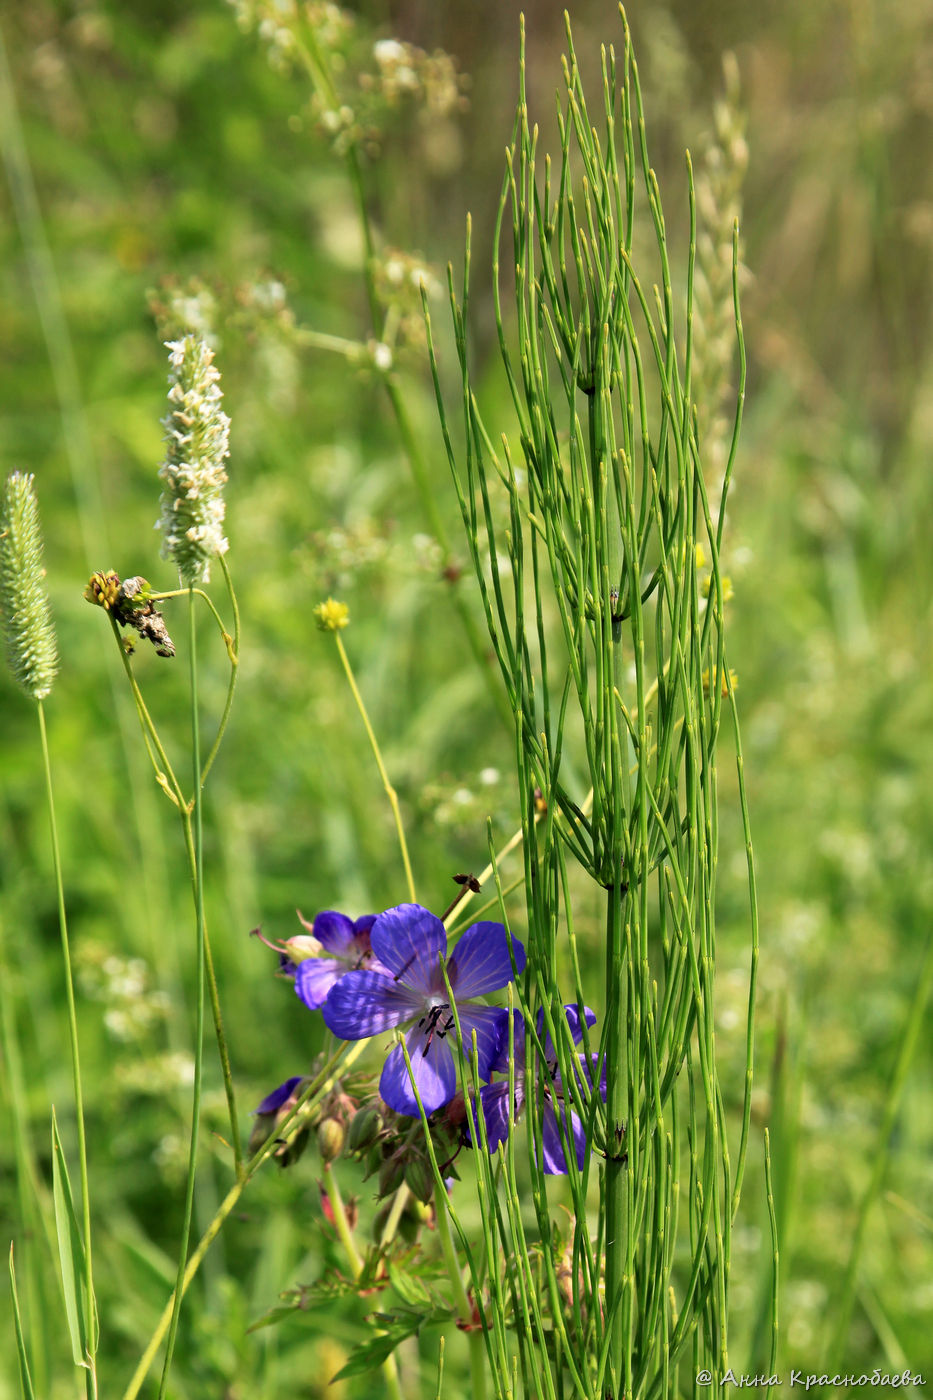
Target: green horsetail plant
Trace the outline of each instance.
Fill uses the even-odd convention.
[[[513,1130],[493,1158],[477,1151],[487,1258],[473,1269],[474,1295],[486,1288],[515,1325],[525,1394],[613,1399],[692,1393],[697,1374],[707,1372],[715,1395],[727,1366],[730,1248],[749,1135],[757,933],[754,876],[734,695],[724,636],[723,528],[744,400],[744,353],[738,305],[736,225],[729,297],[740,369],[726,459],[714,475],[704,471],[703,417],[694,398],[693,309],[697,209],[687,157],[690,229],[682,289],[677,296],[658,182],[649,162],[639,78],[622,11],[622,49],[603,48],[599,110],[588,109],[568,23],[556,160],[541,156],[526,105],[523,34],[520,93],[496,230],[493,277],[499,343],[515,419],[500,436],[484,423],[473,387],[469,349],[470,234],[461,290],[450,272],[450,298],[462,390],[462,446],[448,421],[433,335],[429,347],[443,434],[489,631],[515,718],[528,922],[528,967],[516,997],[524,1018],[524,1053],[509,1051],[510,1084],[521,1075],[528,1151],[517,1149]],[[717,746],[724,701],[734,729],[749,875],[750,981],[744,1099],[732,1148],[714,1034],[716,872],[718,859]],[[586,1003],[576,931],[587,882],[604,904],[604,998],[599,1034],[579,1011]],[[569,1228],[555,1223],[546,1142],[559,1078],[565,1103],[560,1129],[572,1206]],[[494,1316],[484,1330],[497,1395],[512,1395],[511,1343]],[[530,1173],[538,1240],[518,1206],[525,1173]],[[597,1156],[574,1154],[570,1135],[574,1113]],[[561,987],[573,989],[579,1023],[573,1036],[562,1009]],[[605,1090],[579,1069],[595,1053]],[[496,1256],[509,1263],[503,1280],[494,1280]]]
[[[70,1340],[74,1363],[84,1369],[86,1393],[90,1400],[97,1395],[95,1356],[97,1347],[97,1323],[92,1264],[90,1200],[76,1008],[47,731],[43,703],[49,695],[57,672],[57,646],[46,589],[38,506],[33,477],[17,472],[7,478],[0,503],[0,600],[7,659],[13,677],[25,694],[36,703],[48,806],[69,1027],[81,1193],[81,1224],[74,1208],[66,1163],[53,1117],[53,1139],[56,1181],[56,1226]],[[23,1377],[28,1376],[24,1337],[17,1317],[17,1344]]]

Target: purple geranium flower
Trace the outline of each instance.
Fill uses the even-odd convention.
[[[254,1111],[254,1115],[266,1115],[275,1114],[291,1098],[296,1086],[302,1082],[302,1076],[294,1076],[285,1081],[268,1095],[264,1099]]]
[[[568,1170],[558,1115],[574,1147],[578,1168],[582,1169],[589,1149],[583,1124],[571,1104],[559,1071],[556,1050],[549,1033],[544,1033],[544,1009],[538,1011],[536,1026],[544,1051],[543,1111],[541,1129],[540,1164],[545,1174],[565,1174]],[[521,1013],[515,1012],[513,1018],[514,1105],[509,1109],[509,1051],[507,1026],[490,1072],[504,1074],[506,1078],[480,1088],[479,1094],[490,1154],[507,1139],[512,1122],[521,1118],[527,1097],[526,1076],[525,1022]],[[563,1007],[574,1045],[581,1043],[584,1027],[595,1025],[596,1015],[591,1009],[572,1004]],[[598,1057],[579,1055],[576,1088],[583,1094],[592,1088],[593,1070]],[[470,1144],[480,1131],[475,1123],[465,1134]],[[605,1067],[599,1085],[601,1096],[606,1099]]]
[[[326,910],[315,917],[313,924],[309,924],[299,912],[298,917],[311,937],[298,936],[285,947],[303,955],[295,968],[295,991],[309,1009],[316,1010],[322,1007],[331,989],[338,980],[352,971],[365,969],[388,976],[388,970],[377,963],[371,946],[370,935],[376,916],[368,915],[352,921],[344,914]]]
[[[390,975],[368,970],[350,972],[332,987],[323,1008],[324,1021],[335,1034],[346,1040],[362,1039],[396,1027],[411,1026],[406,1038],[412,1073],[426,1114],[448,1103],[456,1091],[456,1067],[447,1037],[457,1033],[442,970],[448,937],[442,921],[419,904],[403,904],[378,915],[371,929],[371,949]],[[504,987],[514,978],[508,937],[503,924],[483,921],[467,929],[446,964],[447,977],[453,993],[467,1052],[476,1033],[480,1077],[487,1078],[499,1044],[503,1011],[471,1000]],[[416,1116],[419,1111],[400,1044],[389,1053],[380,1080],[380,1093],[387,1105],[400,1114]],[[515,938],[511,944],[516,970],[522,972],[526,960],[523,945]]]

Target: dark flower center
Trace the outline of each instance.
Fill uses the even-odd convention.
[[[426,1055],[435,1034],[440,1038],[444,1037],[455,1027],[455,1020],[450,1011],[449,1003],[442,1003],[432,1007],[418,1022],[418,1028],[426,1027],[425,1034],[425,1040],[422,1055]]]

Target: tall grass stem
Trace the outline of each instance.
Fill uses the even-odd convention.
[[[182,1300],[193,1209],[199,1138],[202,1084],[205,989],[205,922],[204,913],[202,793],[198,696],[196,621],[193,588],[189,587],[188,614],[193,794],[193,865],[192,872],[196,927],[196,1016],[191,1121],[187,1177],[175,1293],[158,1396],[160,1400],[165,1396],[173,1355]]]
[[[87,1332],[90,1348],[85,1375],[85,1389],[90,1400],[97,1396],[97,1384],[95,1358],[97,1335],[96,1307],[93,1278],[92,1232],[86,1134],[77,1017],[61,858],[55,809],[53,784],[43,701],[37,700],[37,710],[47,799],[68,1019],[78,1155],[85,1271],[84,1279]]]

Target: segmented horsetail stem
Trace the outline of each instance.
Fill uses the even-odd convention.
[[[0,504],[0,604],[8,665],[16,682],[30,699],[41,700],[49,694],[58,669],[57,646],[44,579],[42,539],[33,476],[17,472],[7,477]]]

